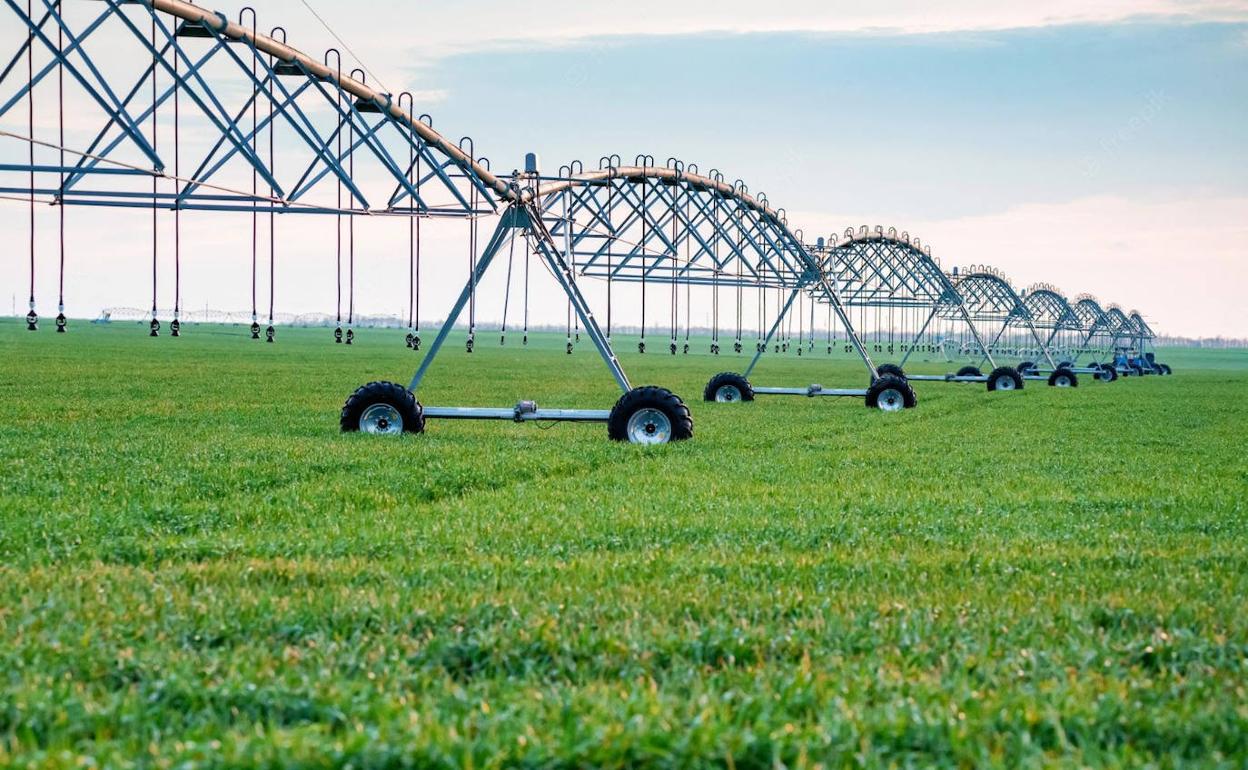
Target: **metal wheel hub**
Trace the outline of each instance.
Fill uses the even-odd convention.
[[[883,411],[890,412],[899,411],[903,409],[905,404],[904,394],[899,390],[895,388],[889,388],[880,393],[877,399],[877,407]]]
[[[742,395],[740,389],[734,385],[721,385],[715,392],[715,398],[716,402],[725,403],[737,402],[742,400]]]
[[[671,421],[666,414],[655,408],[645,408],[637,411],[629,419],[627,425],[627,433],[630,443],[649,445],[666,443],[671,439],[672,427]]]
[[[1060,376],[1055,379],[1055,387],[1071,387],[1071,381],[1069,377],[1065,376]]]
[[[404,428],[402,414],[390,404],[380,403],[372,405],[365,409],[360,419],[360,431],[371,435],[397,435],[402,433]]]
[[[1015,381],[1010,377],[1000,377],[996,384],[996,390],[1005,391],[1011,391],[1015,389]]]

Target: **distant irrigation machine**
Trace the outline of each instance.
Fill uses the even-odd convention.
[[[1078,374],[1099,375],[1099,367],[1076,367],[1073,357],[1077,340],[1082,334],[1082,326],[1078,317],[1059,289],[1049,284],[1035,284],[1024,291],[1021,296],[1034,329],[1044,335],[1036,337],[1038,347],[1017,349],[1015,353],[1019,358],[1042,357],[1041,361],[1023,360],[1018,365],[1024,376],[1035,379],[1047,379],[1053,384],[1072,387],[1078,386]]]
[[[1039,289],[1021,299],[1001,277],[987,272],[947,276],[915,238],[876,226],[810,244],[761,193],[674,159],[604,157],[591,171],[574,162],[546,176],[532,154],[520,170],[497,176],[467,137],[453,142],[434,130],[430,116],[416,114],[415,96],[378,91],[361,70],[344,71],[336,48],[315,59],[288,45],[281,26],[263,34],[250,7],[231,17],[178,0],[115,0],[70,6],[51,0],[3,0],[21,35],[0,73],[0,118],[26,131],[0,130],[0,197],[30,208],[30,287],[27,329],[40,329],[36,297],[36,207],[54,206],[60,233],[56,331],[65,333],[66,226],[70,207],[150,210],[152,305],[143,318],[150,337],[183,334],[182,274],[183,215],[233,214],[251,253],[250,339],[276,342],[278,323],[296,316],[276,312],[277,217],[308,215],[330,223],[338,278],[332,342],[352,345],[356,326],[356,222],[367,217],[405,220],[409,298],[405,344],[424,355],[410,383],[372,382],[352,394],[339,414],[342,431],[389,435],[423,432],[427,419],[605,422],[611,439],[650,445],[692,437],[693,421],[683,400],[660,386],[634,387],[615,353],[616,308],[642,314],[637,352],[691,353],[692,305],[711,308],[710,354],[750,355],[742,373],[722,372],[709,379],[702,398],[712,402],[748,402],[760,395],[851,396],[885,412],[915,406],[911,381],[982,382],[991,390],[1017,390],[1024,382],[1018,370],[997,364],[1002,342],[1022,328],[1026,352],[1044,360],[1024,369],[1033,374],[1092,371],[1169,372],[1151,350],[1155,335],[1141,316],[1082,296],[1073,307]],[[610,409],[549,409],[527,400],[505,407],[425,406],[415,395],[462,318],[467,319],[466,353],[477,346],[479,288],[488,270],[505,252],[510,270],[518,246],[525,254],[525,337],[527,345],[528,259],[542,264],[567,299],[568,353],[584,333],[622,393]],[[435,219],[464,222],[467,280],[427,346],[421,328],[422,223]],[[867,387],[755,386],[750,380],[766,353],[814,354],[816,309],[826,312],[826,352],[853,354],[866,370]],[[907,374],[903,368],[914,353],[975,362],[946,375]],[[173,264],[171,312],[159,310],[161,246]],[[590,280],[606,301],[597,315],[581,286]],[[984,342],[980,328],[999,322],[998,340]],[[667,323],[656,323],[652,296],[657,290]],[[667,338],[656,345],[646,332],[663,328]],[[503,312],[505,337],[511,272]],[[482,241],[482,222],[494,227]]]
[[[1133,310],[1129,313],[1128,318],[1137,330],[1135,349],[1137,353],[1135,364],[1142,374],[1150,374],[1169,375],[1173,373],[1169,365],[1157,361],[1154,342],[1156,335],[1139,311]]]
[[[989,391],[1008,391],[1022,388],[1022,381],[1014,369],[998,366],[962,294],[918,238],[892,228],[862,226],[857,230],[847,229],[842,240],[835,236],[819,245],[824,269],[832,278],[870,352],[894,360],[878,367],[878,373],[912,382],[985,383]],[[915,354],[938,355],[950,361],[947,350],[957,339],[959,348],[981,350],[988,374],[976,366],[966,366],[947,374],[915,374],[904,369]]]
[[[599,170],[586,172],[577,163],[565,168],[566,176],[544,181],[538,192],[554,243],[561,246],[578,276],[602,279],[607,285],[607,303],[610,308],[617,284],[637,284],[642,320],[638,352],[647,351],[647,285],[661,285],[670,292],[668,353],[689,352],[688,321],[683,343],[679,336],[681,301],[687,316],[696,288],[700,297],[709,293],[714,325],[709,352],[716,356],[729,344],[721,340],[721,307],[730,306],[731,352],[745,352],[746,292],[754,302],[750,312],[758,312],[758,328],[751,361],[743,373],[723,372],[712,377],[704,391],[704,400],[722,402],[750,401],[760,394],[788,394],[863,398],[868,406],[891,411],[914,405],[913,395],[903,380],[880,376],[852,327],[831,280],[796,232],[790,230],[783,210],[772,210],[765,195],[751,196],[743,182],[728,184],[717,170],[704,175],[674,158],[658,168],[651,156],[639,156],[631,166],[621,167],[618,155],[601,159]],[[872,380],[868,388],[756,387],[748,379],[765,352],[782,333],[782,324],[797,300],[807,296],[825,301],[847,331],[849,343],[859,355]],[[767,313],[767,295],[775,293],[774,317]]]
[[[1032,311],[1001,272],[988,266],[978,265],[960,271],[955,267],[953,274],[955,284],[972,317],[985,328],[995,329],[985,348],[959,345],[959,354],[971,359],[991,360],[992,356],[1017,359],[1030,354],[1043,356],[1056,372],[1051,352],[1041,334]],[[1028,367],[1021,364],[1016,366],[1003,365],[1002,369],[1011,373],[1014,386],[1020,388],[1027,379],[1042,379],[1029,374]],[[1077,376],[1064,372],[1048,378],[1049,385],[1061,387],[1077,385]]]

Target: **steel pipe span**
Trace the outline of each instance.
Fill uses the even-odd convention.
[[[1139,330],[1120,306],[1115,304],[1111,304],[1104,310],[1112,323],[1114,331],[1124,336],[1133,336]]]
[[[972,269],[955,273],[952,277],[953,282],[969,312],[977,319],[1022,322],[1031,318],[1030,312],[1023,301],[1007,278],[999,272],[974,265]]]
[[[523,196],[526,200],[533,197],[545,198],[578,185],[600,183],[604,184],[615,179],[634,181],[653,179],[676,184],[684,184],[696,189],[710,190],[718,193],[726,199],[738,200],[751,209],[761,213],[787,229],[787,218],[781,213],[748,193],[747,189],[739,183],[731,185],[720,179],[709,177],[678,168],[654,166],[611,166],[599,170],[580,173],[568,177],[543,182],[536,190]]]
[[[1138,329],[1142,337],[1149,339],[1154,339],[1156,335],[1138,310],[1131,310],[1129,313],[1129,318],[1135,325]]]
[[[824,270],[835,282],[845,304],[857,306],[960,306],[962,301],[952,282],[932,255],[930,244],[925,246],[918,237],[877,225],[873,230],[864,225],[856,230],[847,227],[843,240],[834,235],[816,248]]]
[[[334,82],[345,91],[363,100],[373,102],[414,131],[424,140],[460,163],[467,166],[502,199],[515,200],[517,194],[506,181],[498,177],[434,129],[399,107],[393,95],[381,93],[371,87],[333,69],[287,44],[231,21],[221,12],[208,10],[181,0],[150,0],[150,5],[156,10],[168,13],[183,20],[204,24],[217,33],[233,40],[248,41],[258,50],[287,63],[297,62],[309,72],[324,80]]]
[[[1035,284],[1027,289],[1024,295],[1024,300],[1031,315],[1038,327],[1046,329],[1064,329],[1077,330],[1082,328],[1079,319],[1066,298],[1056,287],[1048,284]]]
[[[1081,327],[1088,332],[1110,330],[1112,323],[1096,297],[1090,294],[1082,294],[1075,297],[1072,308],[1079,320]]]
[[[764,195],[751,196],[743,183],[727,184],[716,171],[707,177],[680,165],[659,166],[646,163],[625,166],[612,163],[594,172],[573,172],[580,162],[562,168],[560,177],[529,180],[523,195],[532,194],[556,244],[573,265],[576,275],[628,281],[665,280],[704,286],[747,285],[790,288],[798,284],[816,286],[823,282],[818,260],[787,223],[783,211],[770,208]]]

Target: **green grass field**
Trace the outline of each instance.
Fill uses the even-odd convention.
[[[280,330],[277,346],[246,340],[244,329],[190,329],[182,339],[148,340],[139,327],[74,325],[70,335],[27,334],[13,321],[0,322],[0,462],[0,766],[605,767],[1247,766],[1248,753],[1248,352],[1164,351],[1177,375],[988,395],[980,385],[918,384],[919,408],[889,416],[853,400],[777,398],[732,406],[697,401],[710,374],[745,365],[735,356],[623,356],[635,383],[669,386],[693,407],[695,440],[648,450],[607,442],[605,426],[431,422],[428,434],[389,441],[337,432],[338,409],[351,390],[370,379],[408,380],[418,360],[396,332],[364,331],[353,348],[328,343],[328,330]],[[420,395],[426,404],[508,406],[524,396],[549,407],[609,407],[619,393],[588,345],[569,358],[552,337],[527,351],[483,333],[478,354],[465,356],[460,334]],[[764,363],[757,384],[864,386],[862,368],[819,356]]]

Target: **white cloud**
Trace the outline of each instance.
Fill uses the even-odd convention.
[[[765,33],[876,33],[900,35],[990,31],[1075,24],[1102,24],[1151,19],[1191,21],[1248,22],[1248,5],[1217,0],[1053,0],[1043,3],[1007,3],[978,0],[952,0],[936,4],[912,0],[896,0],[874,3],[830,2],[823,0],[795,0],[779,4],[762,4],[749,0],[697,0],[675,3],[664,0],[636,0],[625,7],[573,0],[552,0],[536,5],[486,0],[468,4],[419,4],[419,34],[409,37],[409,47],[418,60],[429,61],[457,54],[504,48],[529,48],[620,36],[673,36],[715,33],[732,34]],[[387,0],[365,20],[340,20],[342,24],[375,25],[377,18],[409,16],[413,3]],[[332,16],[346,17],[346,13],[329,11]]]
[[[1248,22],[1248,5],[1238,0],[1048,0],[1044,3],[998,2],[991,0],[947,0],[937,5],[923,0],[886,0],[874,3],[819,0],[789,0],[783,3],[759,3],[754,0],[635,0],[625,5],[577,0],[546,0],[537,4],[494,0],[448,3],[416,2],[412,0],[375,0],[365,4],[309,0],[318,13],[391,90],[400,90],[411,77],[410,70],[462,54],[507,50],[530,50],[629,37],[767,33],[912,35],[961,32],[982,32],[1076,24],[1109,24],[1140,20],[1195,22]],[[312,55],[339,44],[304,7],[302,0],[273,0],[262,7],[262,28],[280,22],[289,29],[291,44]],[[210,4],[234,11],[218,1]]]
[[[807,233],[844,231],[845,226],[879,222],[920,236],[946,268],[985,263],[1001,269],[1020,289],[1039,280],[1055,284],[1071,295],[1089,291],[1104,300],[1140,309],[1160,334],[1248,336],[1248,309],[1239,298],[1248,279],[1248,197],[1198,198],[1158,202],[1106,196],[1052,204],[1026,204],[997,213],[934,221],[908,221],[859,213],[851,216],[793,212],[789,220],[805,227]]]

